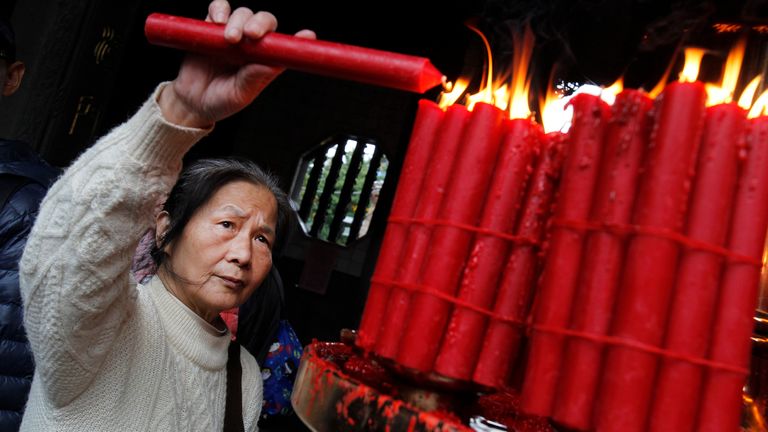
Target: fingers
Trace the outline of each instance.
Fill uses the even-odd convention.
[[[227,0],[214,0],[209,4],[208,11],[208,16],[206,17],[206,21],[213,22],[221,24],[226,23],[231,13],[231,8]]]
[[[316,39],[316,35],[314,31],[305,29],[301,30],[295,34],[296,37],[308,39]]]
[[[272,14],[265,11],[259,11],[248,20],[244,29],[247,36],[253,38],[260,38],[269,32],[274,32],[277,28],[277,18]]]
[[[249,8],[238,8],[231,14],[225,30],[225,37],[229,42],[234,43],[239,42],[244,34],[249,37],[256,39],[260,38],[269,32],[276,30],[277,26],[277,20],[273,14],[263,11],[257,12],[255,15]]]

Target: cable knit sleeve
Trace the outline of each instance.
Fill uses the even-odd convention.
[[[165,197],[178,176],[183,156],[189,148],[210,131],[178,127],[165,121],[156,100],[164,82],[130,120],[114,129],[81,155],[50,189],[43,202],[20,263],[20,279],[25,315],[25,324],[35,355],[37,374],[50,401],[56,406],[65,406],[86,389],[134,308],[138,293],[129,275],[132,254],[141,236],[152,222],[154,209]]]

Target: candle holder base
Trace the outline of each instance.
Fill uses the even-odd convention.
[[[432,376],[419,382],[411,378],[403,379],[372,357],[361,352],[351,344],[315,341],[305,348],[291,400],[298,417],[314,432],[372,431],[405,432],[425,431],[448,432],[496,431],[513,430],[522,432],[555,431],[545,419],[517,414],[517,395],[502,392],[487,395],[468,390],[461,386],[459,391],[452,386],[456,383]],[[439,389],[423,383],[435,384],[435,382],[445,385]],[[416,378],[424,378],[420,373]]]

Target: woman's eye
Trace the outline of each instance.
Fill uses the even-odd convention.
[[[263,235],[258,235],[256,238],[257,241],[264,243],[268,245],[269,245],[269,239]]]
[[[224,221],[220,222],[220,225],[225,228],[231,228],[233,227],[233,223],[229,221]]]

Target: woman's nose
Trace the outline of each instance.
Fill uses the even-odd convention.
[[[250,264],[252,253],[252,242],[250,236],[246,233],[242,232],[230,241],[227,258],[228,261],[235,263],[242,267]]]

